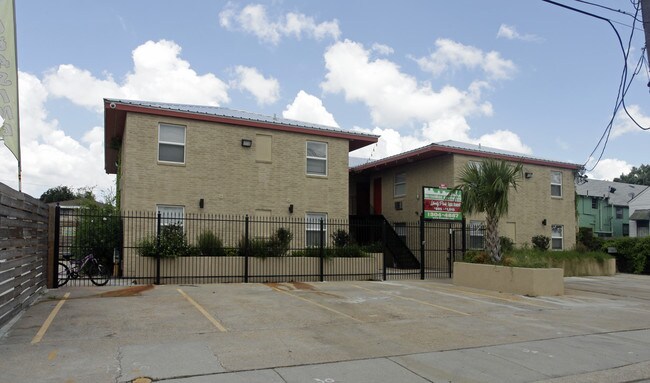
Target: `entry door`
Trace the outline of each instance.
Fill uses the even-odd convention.
[[[380,178],[375,178],[373,184],[373,200],[374,214],[378,215],[382,214],[382,179]]]

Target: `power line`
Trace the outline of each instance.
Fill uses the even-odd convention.
[[[628,16],[632,17],[634,19],[638,22],[642,22],[642,21],[638,19],[636,15],[633,15],[627,12],[620,9],[617,9],[605,6],[601,4],[596,3],[583,0],[574,0],[577,2],[582,3],[593,6],[608,10]],[[636,8],[636,6],[633,1],[632,3]]]
[[[541,0],[547,3],[551,4],[582,14],[607,22],[615,32],[621,49],[623,54],[624,63],[619,84],[615,105],[610,119],[596,145],[588,157],[587,161],[583,165],[585,168],[596,151],[602,146],[598,158],[594,164],[588,171],[592,171],[599,163],[603,156],[609,140],[615,119],[620,108],[622,106],[628,116],[637,126],[644,130],[649,130],[640,125],[630,114],[625,104],[625,97],[635,77],[640,71],[643,61],[643,54],[628,82],[628,60],[635,29],[636,22],[639,21],[638,16],[640,8],[640,2],[630,1],[635,8],[635,14],[632,15],[622,11],[619,12],[629,15],[633,18],[632,30],[628,39],[627,50],[620,35],[620,34],[610,19],[576,8],[550,0]],[[575,0],[579,2],[604,8],[615,11],[620,11],[586,1]]]

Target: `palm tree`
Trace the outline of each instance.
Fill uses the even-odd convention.
[[[462,201],[461,210],[464,214],[481,213],[486,213],[486,248],[490,256],[495,263],[499,262],[502,257],[498,232],[498,220],[508,212],[508,197],[510,188],[516,190],[521,177],[522,168],[521,164],[512,165],[503,160],[487,159],[481,163],[469,162],[461,171],[457,181],[458,185],[454,189],[462,191]]]

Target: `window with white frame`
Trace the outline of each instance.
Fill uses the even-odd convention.
[[[484,249],[484,239],[485,227],[482,221],[476,221],[472,220],[474,221],[470,221],[469,228],[469,249]]]
[[[184,216],[184,206],[166,205],[157,205],[157,213],[160,213],[161,217],[161,225],[164,226],[176,224],[177,225],[183,226]]]
[[[321,243],[321,238],[320,227],[321,219],[323,222],[323,238],[326,239],[327,237],[327,229],[326,225],[327,217],[327,213],[306,213],[306,234],[305,243],[306,247],[319,247]]]
[[[406,173],[402,172],[403,173],[399,173],[395,174],[394,183],[394,197],[401,197],[406,195]]]
[[[551,196],[556,197],[562,197],[562,173],[558,171],[552,171],[551,174]]]
[[[307,174],[312,175],[327,176],[327,143],[319,142],[307,141],[307,151],[306,155],[307,163]]]
[[[624,212],[623,207],[619,206],[616,206],[615,209],[615,215],[616,219],[623,219],[623,216]]]
[[[186,131],[186,126],[166,124],[161,123],[159,126],[158,147],[158,160],[162,162],[177,163],[185,164],[185,153]]]
[[[554,250],[562,250],[563,248],[563,225],[552,225],[551,245],[551,249]]]

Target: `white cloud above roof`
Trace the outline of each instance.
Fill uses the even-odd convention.
[[[280,85],[277,79],[270,77],[266,78],[255,68],[243,66],[237,66],[235,69],[236,79],[232,82],[233,87],[246,91],[253,95],[259,105],[273,104],[279,99],[280,93]]]
[[[516,73],[517,69],[515,64],[510,60],[502,58],[500,53],[495,51],[485,52],[478,48],[460,43],[449,39],[441,39],[436,40],[435,44],[436,50],[428,56],[422,57],[415,60],[422,70],[438,76],[447,71],[453,71],[461,69],[481,69],[490,79],[509,79]]]
[[[510,40],[518,40],[532,42],[538,42],[544,40],[541,38],[533,34],[522,34],[518,32],[515,26],[505,24],[501,24],[497,33],[497,38],[504,38]]]
[[[161,40],[157,42],[148,41],[134,49],[132,53],[133,63],[133,70],[128,74],[123,82],[119,83],[108,73],[101,79],[87,71],[68,64],[61,65],[46,74],[43,83],[51,96],[66,98],[76,104],[98,112],[103,110],[102,98],[119,98],[152,100],[164,102],[173,102],[192,103],[217,106],[229,102],[228,85],[211,73],[199,74],[191,67],[190,63],[180,57],[181,47],[173,41]]]
[[[284,118],[324,125],[326,126],[339,127],[339,125],[335,120],[333,115],[326,109],[321,100],[317,97],[309,94],[302,90],[300,90],[291,104],[288,105],[282,114]]]
[[[269,17],[265,6],[261,4],[251,4],[239,9],[231,3],[219,13],[219,21],[221,26],[229,30],[240,30],[254,35],[261,41],[270,43],[275,45],[279,44],[282,38],[292,36],[299,39],[305,36],[319,40],[330,38],[337,40],[341,33],[337,20],[328,21],[317,23],[314,18],[300,13],[290,12],[285,15],[278,17],[276,21],[272,21]]]

